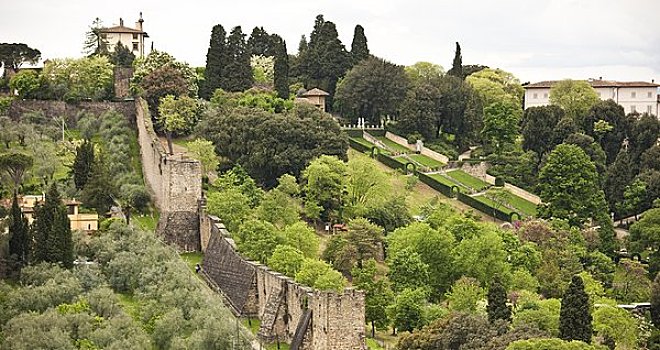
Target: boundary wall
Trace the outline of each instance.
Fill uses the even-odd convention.
[[[63,101],[49,100],[22,100],[14,99],[11,104],[8,111],[8,116],[15,121],[19,121],[22,115],[26,113],[37,112],[43,113],[48,118],[56,118],[65,117],[68,125],[76,125],[80,114],[84,112],[88,112],[97,115],[111,110],[115,110],[125,116],[133,126],[135,125],[136,113],[135,104],[132,100],[122,101],[82,101],[74,103],[68,103]]]
[[[173,244],[181,251],[201,251],[199,210],[202,199],[202,184],[201,165],[199,161],[188,158],[182,154],[168,154],[154,130],[150,115],[145,100],[139,99],[134,102],[134,108],[136,112],[136,119],[144,179],[156,206],[160,212],[160,217],[157,227],[157,233],[163,236],[166,242]]]
[[[297,283],[290,278],[278,273],[259,263],[245,260],[236,250],[233,241],[227,237],[223,226],[217,218],[204,215],[201,221],[208,221],[200,226],[204,229],[208,229],[209,233],[202,233],[202,237],[208,237],[208,243],[201,243],[207,247],[202,264],[204,273],[211,285],[217,286],[236,315],[259,318],[261,322],[258,336],[267,342],[279,341],[292,344],[292,349],[318,350],[343,350],[366,349],[365,336],[365,300],[364,292],[348,287],[341,293],[317,291]]]

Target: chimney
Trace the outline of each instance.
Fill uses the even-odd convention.
[[[123,18],[120,18],[119,26],[120,25],[122,28],[124,25]]]
[[[136,23],[136,29],[140,31],[143,31],[143,23],[144,21],[142,17],[142,12],[140,12],[139,15],[139,19]]]
[[[599,78],[599,80],[602,80],[603,79],[601,75]]]

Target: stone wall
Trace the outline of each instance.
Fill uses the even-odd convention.
[[[134,108],[137,112],[136,119],[142,164],[145,181],[155,203],[161,213],[157,229],[157,233],[165,237],[166,242],[174,244],[182,251],[197,251],[201,250],[199,208],[202,197],[202,186],[201,165],[198,161],[188,158],[181,154],[169,155],[155,133],[145,100],[139,99],[134,102]]]
[[[129,67],[115,67],[113,71],[114,81],[114,90],[115,98],[120,99],[127,98],[131,96],[130,89],[130,81],[133,75],[133,68]]]
[[[115,110],[125,116],[130,121],[132,125],[135,125],[136,114],[135,103],[132,101],[104,101],[100,102],[86,101],[82,101],[74,103],[69,103],[62,101],[40,100],[13,100],[8,112],[9,117],[13,120],[18,121],[23,114],[33,112],[40,112],[49,118],[57,118],[65,116],[69,126],[75,126],[82,112],[86,112],[98,115],[111,110]]]
[[[245,316],[257,316],[261,321],[261,327],[258,334],[264,341],[279,341],[291,343],[297,333],[303,336],[300,349],[319,350],[342,349],[366,349],[365,340],[365,315],[364,292],[348,288],[341,293],[315,291],[308,287],[299,284],[282,274],[269,270],[266,266],[243,259],[235,249],[232,240],[222,236],[221,223],[214,218],[208,217],[211,222],[208,243],[203,262],[204,271],[220,289],[238,314]],[[311,320],[308,325],[304,321],[304,315],[311,312]]]
[[[448,164],[450,160],[450,158],[442,154],[422,146],[420,153],[428,157],[443,163]],[[394,142],[410,149],[417,152],[416,145],[408,144],[407,139],[397,135],[387,132],[385,136]]]
[[[495,177],[486,173],[489,167],[488,163],[484,162],[476,163],[472,164],[467,162],[462,164],[461,169],[467,173],[473,176],[481,179],[489,184],[494,185],[495,183]],[[537,205],[541,203],[540,197],[525,190],[511,184],[505,182],[504,188],[511,192],[511,193],[529,201]]]

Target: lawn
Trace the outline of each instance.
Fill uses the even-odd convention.
[[[478,195],[480,196],[471,197],[493,208],[499,209],[501,211],[507,214],[508,215],[512,213],[513,211],[505,206],[498,203],[497,203],[489,198],[485,197],[485,195]]]
[[[436,174],[428,174],[428,176],[441,183],[450,187],[457,186],[465,188],[463,184],[453,180],[449,178],[448,177],[438,173],[434,173]]]
[[[242,318],[240,319],[242,324],[246,329],[250,330],[252,334],[256,335],[260,327],[260,320],[257,318],[249,318],[251,319],[246,318]]]
[[[533,203],[508,191],[503,191],[506,197],[506,200],[509,205],[515,208],[522,214],[526,216],[536,216],[537,211],[536,210],[536,204]]]
[[[383,350],[386,349],[381,346],[379,344],[375,339],[371,338],[367,338],[366,340],[367,348],[371,350]]]
[[[420,154],[411,154],[407,156],[416,162],[426,167],[437,168],[444,166],[445,164],[441,162],[424,155]]]
[[[153,232],[155,231],[159,218],[159,212],[155,211],[151,214],[144,215],[134,214],[131,217],[131,221],[133,225],[143,230]]]
[[[374,144],[361,137],[356,137],[352,138],[354,141],[366,147],[370,148],[374,147]]]
[[[201,265],[203,257],[203,253],[199,252],[189,252],[185,253],[181,253],[180,255],[181,257],[186,263],[192,272],[196,274],[195,269],[196,264],[200,264]]]
[[[401,153],[412,153],[413,151],[408,148],[397,143],[383,136],[380,136],[375,138],[382,142],[389,148],[393,151]]]
[[[450,171],[445,174],[450,177],[471,188],[477,191],[483,190],[489,186],[489,184],[473,176],[472,176],[461,170],[453,170],[455,171]]]

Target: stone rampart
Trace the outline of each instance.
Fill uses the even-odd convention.
[[[292,342],[296,334],[302,335],[302,339],[299,349],[319,350],[342,349],[366,349],[365,340],[365,315],[364,292],[349,288],[340,293],[315,291],[311,288],[298,284],[290,278],[269,269],[264,265],[243,259],[235,249],[232,240],[222,236],[222,224],[215,218],[209,217],[210,223],[209,239],[203,262],[203,267],[206,273],[220,289],[238,314],[245,316],[256,316],[262,321],[258,335],[264,340],[269,342],[277,340],[288,343]],[[311,314],[311,320],[305,320],[305,313]]]
[[[68,125],[75,126],[81,114],[86,112],[98,115],[111,110],[115,110],[125,116],[129,120],[132,125],[135,125],[136,113],[135,105],[133,101],[103,101],[99,102],[93,101],[83,101],[72,103],[68,103],[63,101],[45,100],[13,100],[9,109],[8,114],[11,119],[16,121],[20,120],[21,116],[26,113],[35,112],[43,113],[47,118],[56,118],[65,117]]]
[[[202,198],[202,187],[201,164],[196,160],[190,159],[181,154],[170,155],[166,151],[155,132],[145,100],[139,99],[135,101],[136,120],[144,178],[156,205],[160,211],[160,218],[158,223],[157,232],[163,236],[168,243],[174,244],[182,251],[197,251],[201,249],[200,232],[199,206]]]

